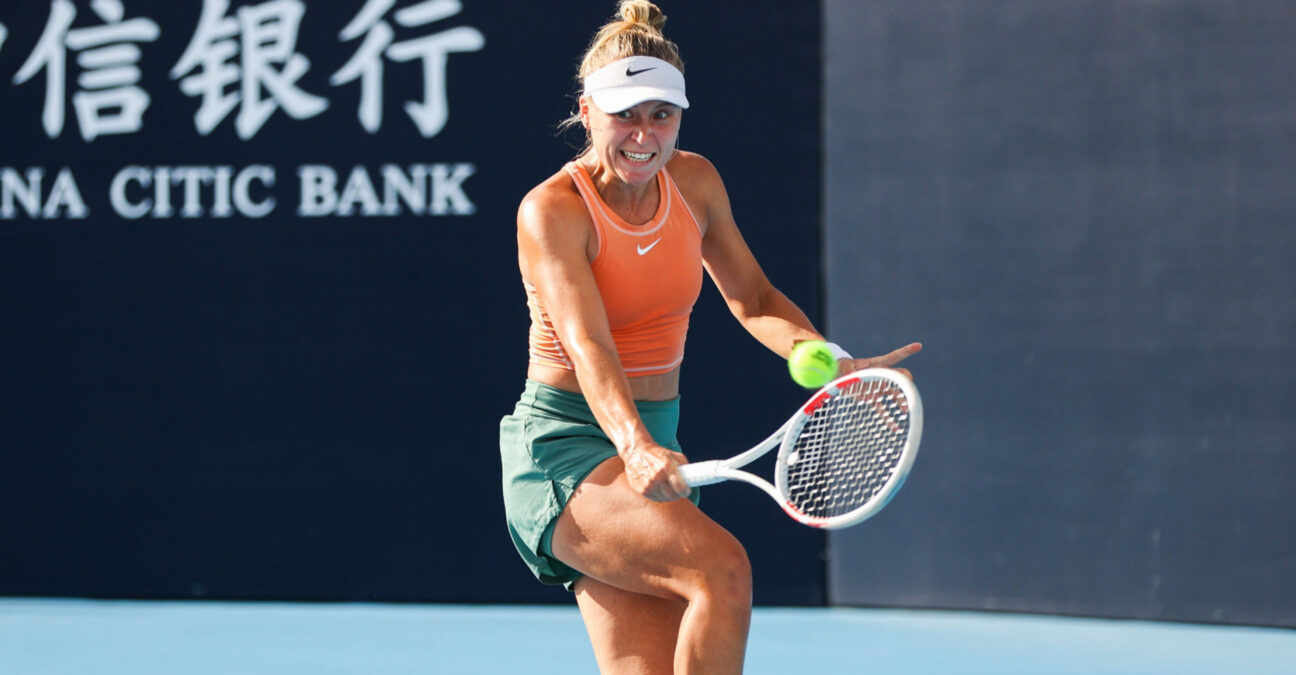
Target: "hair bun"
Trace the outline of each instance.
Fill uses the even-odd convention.
[[[661,32],[666,21],[666,17],[658,7],[648,0],[621,0],[617,11],[624,21],[631,23],[646,24],[656,31]]]

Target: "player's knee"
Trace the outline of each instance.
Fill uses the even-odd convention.
[[[752,590],[752,571],[750,561],[744,548],[735,540],[731,540],[716,549],[710,558],[706,575],[706,587],[713,600],[736,607],[750,606]]]

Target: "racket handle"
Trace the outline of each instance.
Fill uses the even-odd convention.
[[[679,467],[680,473],[690,487],[704,486],[724,481],[726,477],[717,474],[722,465],[720,460],[705,461],[687,464]]]

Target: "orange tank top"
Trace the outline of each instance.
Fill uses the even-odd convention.
[[[604,202],[584,168],[572,161],[564,167],[577,187],[593,221],[598,250],[591,267],[603,301],[623,369],[630,378],[670,372],[682,362],[690,314],[702,286],[701,228],[665,167],[658,173],[659,203],[657,212],[648,223],[636,226],[625,222]],[[574,371],[574,366],[557,336],[535,287],[525,285],[531,317],[529,338],[530,362]]]

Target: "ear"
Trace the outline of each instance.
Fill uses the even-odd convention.
[[[589,128],[589,107],[590,103],[588,97],[581,97],[579,100],[579,110],[582,126],[587,129]]]

